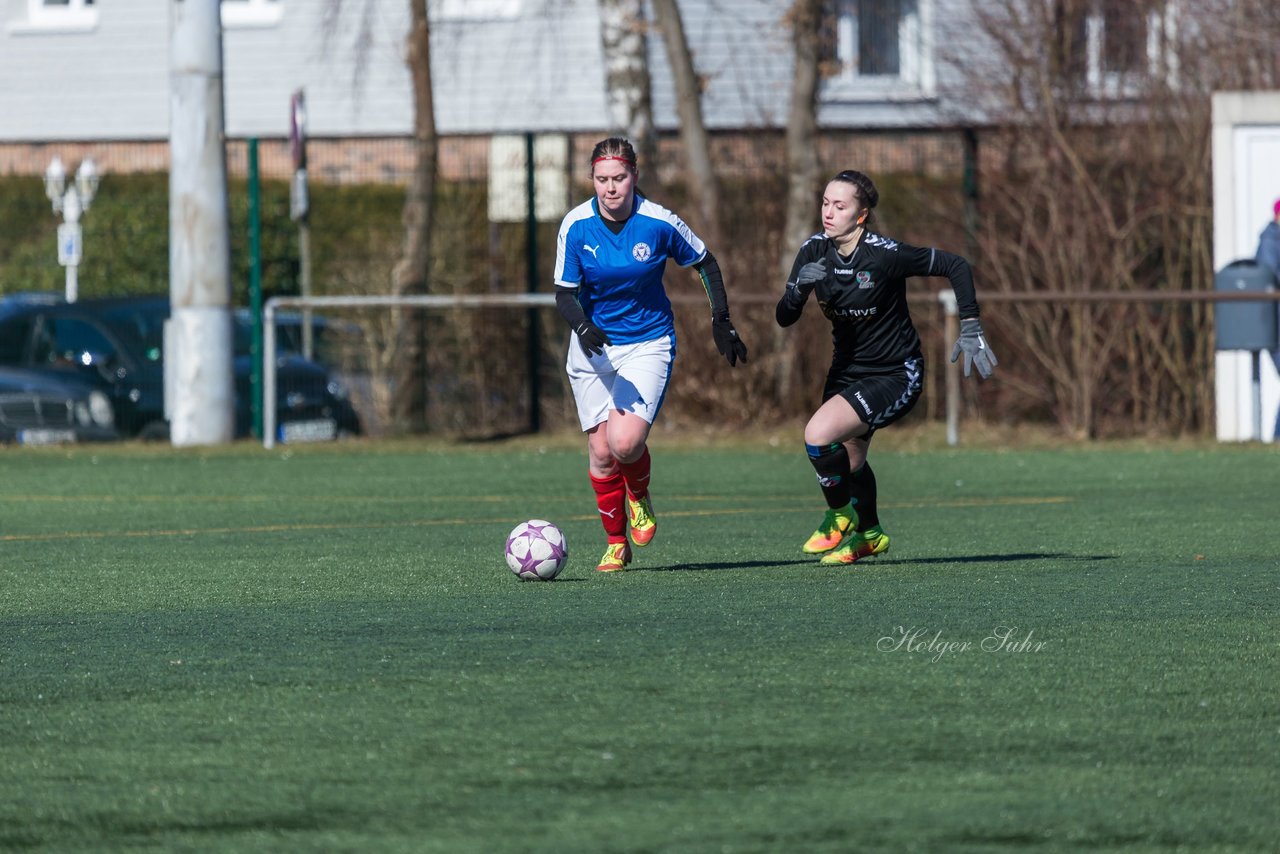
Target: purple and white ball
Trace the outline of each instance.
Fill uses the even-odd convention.
[[[565,566],[568,556],[567,541],[559,528],[548,521],[535,519],[520,524],[511,532],[506,544],[505,555],[508,566],[520,579],[549,581],[555,578]]]

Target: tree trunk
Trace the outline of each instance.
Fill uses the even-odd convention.
[[[437,172],[438,145],[433,110],[430,62],[430,33],[425,0],[410,0],[410,28],[407,40],[407,59],[412,85],[414,108],[414,139],[415,163],[403,210],[404,240],[402,254],[393,271],[393,292],[397,295],[419,295],[428,293],[433,198]],[[421,310],[400,311],[396,331],[396,351],[390,415],[397,430],[418,434],[426,431],[427,367],[426,314]]]
[[[652,0],[656,19],[662,33],[674,80],[677,112],[688,163],[690,188],[699,219],[696,229],[709,245],[721,246],[722,235],[719,211],[719,196],[701,102],[701,86],[694,67],[679,9],[675,0]]]
[[[656,144],[651,101],[651,80],[648,66],[646,28],[643,0],[600,0],[602,49],[605,68],[606,97],[613,132],[625,136],[632,142],[643,169],[656,170]]]
[[[799,246],[813,233],[819,178],[816,116],[820,50],[819,32],[823,0],[796,0],[790,13],[793,30],[794,60],[790,107],[785,139],[787,163],[788,185],[783,243],[779,266],[779,285],[786,281]],[[775,372],[779,401],[786,406],[794,386],[795,346],[782,329],[778,329],[775,335],[775,350],[779,354]]]

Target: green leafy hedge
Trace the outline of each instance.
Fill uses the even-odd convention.
[[[168,292],[169,280],[168,174],[105,175],[91,208],[81,220],[84,230],[83,259],[79,269],[79,289],[82,297]],[[389,266],[399,245],[404,188],[385,185],[363,185],[355,187],[313,186],[312,191],[312,239],[313,277],[321,293],[328,281],[343,279],[343,269],[368,270],[372,261]],[[53,213],[38,177],[0,176],[0,233],[5,235],[5,251],[0,254],[0,293],[64,290],[65,274],[56,257],[56,231],[61,217]],[[267,294],[290,294],[298,292],[298,228],[289,218],[289,189],[285,182],[262,182],[260,209],[263,288]],[[230,182],[230,232],[234,300],[242,304],[247,302],[250,262],[248,226],[249,199],[245,180]]]

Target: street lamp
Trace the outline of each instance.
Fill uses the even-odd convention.
[[[66,269],[65,297],[67,302],[75,302],[78,295],[77,269],[81,258],[82,246],[82,233],[79,221],[82,214],[89,209],[98,187],[100,176],[92,159],[87,158],[80,163],[75,175],[74,183],[68,186],[67,175],[60,157],[55,155],[45,172],[44,179],[46,193],[52,204],[53,211],[62,215],[64,222],[58,227],[58,260]]]

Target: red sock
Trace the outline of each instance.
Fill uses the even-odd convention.
[[[619,463],[620,472],[625,481],[627,492],[634,498],[641,498],[647,495],[650,477],[651,459],[647,445],[640,458],[631,463]]]
[[[620,472],[604,478],[598,478],[588,473],[596,496],[597,504],[608,542],[626,542],[626,521],[624,510],[624,501],[625,489],[623,476]]]

